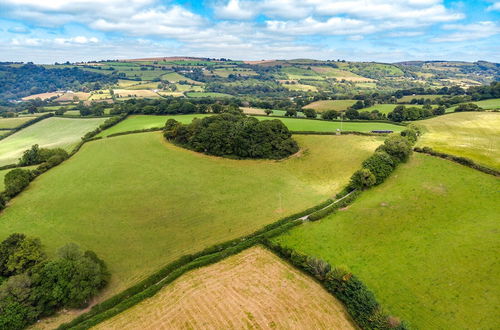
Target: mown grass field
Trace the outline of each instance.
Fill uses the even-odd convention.
[[[347,108],[353,105],[356,101],[357,100],[322,100],[318,101],[315,101],[303,107],[306,108],[310,108],[315,110],[318,112],[322,112],[327,110],[331,110],[342,111],[347,110]]]
[[[36,117],[17,117],[13,118],[0,118],[0,129],[13,129],[28,121],[29,121],[35,118]]]
[[[469,158],[479,163],[493,168],[500,169],[500,113],[488,112],[463,112],[450,114],[416,122],[416,124],[422,127],[424,131],[423,136],[419,139],[418,146],[428,146],[438,151]]]
[[[461,165],[427,155],[415,154],[409,163],[399,167],[385,184],[366,192],[349,207],[316,223],[305,224],[277,238],[276,241],[308,254],[323,258],[335,265],[344,265],[363,280],[390,312],[409,322],[412,327],[420,329],[492,329],[498,326],[500,286],[498,255],[500,247],[498,236],[500,228],[498,217],[500,210],[499,179]]]
[[[116,133],[136,130],[153,128],[158,127],[163,127],[168,119],[174,119],[182,123],[186,124],[190,123],[195,118],[202,118],[208,116],[207,114],[192,114],[188,115],[160,115],[156,116],[150,115],[137,115],[129,116],[128,118],[114,126],[100,133],[98,136],[106,137],[107,136]]]
[[[233,160],[208,156],[177,147],[164,141],[161,131],[120,136],[87,143],[70,159],[40,176],[0,214],[0,239],[16,231],[40,237],[50,253],[70,241],[93,250],[107,262],[113,276],[107,296],[122,290],[181,255],[198,251],[211,245],[248,234],[283,217],[303,210],[327,199],[344,186],[351,175],[383,140],[377,137],[345,136],[296,136],[302,150],[299,154],[282,161],[256,160]]]
[[[37,144],[41,147],[50,148],[63,148],[69,151],[78,143],[84,134],[94,129],[105,121],[107,118],[78,119],[61,118],[49,118],[23,129],[16,133],[0,141],[0,166],[17,162],[18,159],[26,149],[29,149],[32,145]]]
[[[341,303],[328,293],[315,281],[262,247],[253,247],[218,263],[192,271],[184,275],[152,297],[99,325],[95,329],[158,329],[162,328],[177,329],[200,329],[204,328],[219,329],[265,329],[269,328],[288,329],[356,329]]]

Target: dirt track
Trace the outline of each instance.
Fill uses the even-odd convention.
[[[99,325],[99,329],[238,329],[244,328],[261,329],[275,328],[282,329],[355,329],[342,305],[313,280],[284,262],[270,252],[260,247],[254,247],[219,263],[189,272],[162,290],[152,298],[148,299],[117,316]]]

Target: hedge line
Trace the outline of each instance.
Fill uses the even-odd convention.
[[[478,164],[472,160],[466,157],[456,156],[449,154],[436,151],[429,147],[425,147],[421,148],[416,146],[413,150],[416,152],[423,153],[438,157],[452,161],[471,168],[488,174],[496,176],[500,176],[500,171]]]
[[[125,135],[139,133],[145,132],[160,131],[164,129],[161,127],[154,127],[152,128],[142,129],[127,131],[114,133],[107,136],[107,138],[123,135]]]
[[[295,267],[318,280],[323,287],[331,294],[342,302],[350,315],[362,329],[396,329],[403,330],[408,329],[408,326],[397,318],[386,313],[376,299],[375,296],[359,278],[347,271],[341,268],[333,268],[326,261],[299,253],[291,249],[272,242],[267,239],[262,242],[266,247]]]
[[[310,221],[316,221],[320,219],[325,217],[330,214],[333,213],[339,209],[347,206],[351,204],[362,192],[356,190],[351,192],[347,195],[326,207],[314,212],[306,218]]]
[[[10,132],[4,135],[0,136],[0,140],[2,140],[11,135],[17,132],[22,129],[32,125],[40,121],[53,116],[55,115],[52,113],[48,113],[43,115],[34,118],[34,119],[27,121],[13,129],[10,130]]]
[[[181,256],[144,280],[101,303],[96,305],[88,312],[79,316],[68,323],[62,325],[57,329],[67,329],[71,328],[84,329],[95,325],[123,311],[145,299],[151,296],[165,285],[171,282],[187,271],[219,261],[226,257],[237,253],[260,242],[264,239],[278,235],[301,223],[301,218],[318,210],[332,203],[330,199],[322,203],[301,212],[288,216],[268,225],[257,231],[247,236],[241,238],[237,238],[205,249],[195,254]]]
[[[344,135],[348,134],[352,135],[371,136],[386,136],[389,134],[385,133],[374,133],[368,132],[348,131],[342,131],[340,132],[341,134],[339,135]],[[315,135],[337,135],[337,132],[328,132],[308,131],[289,131],[293,134]]]
[[[386,123],[401,126],[407,126],[407,123],[397,122],[392,121],[388,120],[360,120],[356,119],[344,120],[337,120],[339,119],[332,120],[328,120],[320,118],[313,118],[299,117],[277,116],[269,116],[252,114],[248,114],[249,116],[268,117],[269,117],[269,119],[281,118],[300,119],[315,120],[320,121],[339,122],[343,122],[364,123]]]

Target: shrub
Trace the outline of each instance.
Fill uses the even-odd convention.
[[[330,272],[331,268],[330,264],[323,260],[315,257],[307,257],[306,262],[307,268],[310,273],[319,280],[321,281],[325,280],[328,273]]]
[[[29,183],[31,180],[31,175],[30,171],[21,169],[14,169],[6,174],[4,178],[5,188],[5,193],[8,197],[12,197],[16,195],[29,185]]]

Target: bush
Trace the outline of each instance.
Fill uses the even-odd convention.
[[[30,171],[21,169],[14,169],[6,174],[4,178],[5,188],[5,193],[8,197],[12,197],[16,195],[29,185],[32,177]]]
[[[460,104],[455,108],[455,112],[474,111],[482,111],[483,109],[476,104],[472,103],[463,103],[465,104]]]
[[[65,159],[68,157],[68,153],[64,149],[58,148],[53,149],[43,148],[40,149],[38,145],[36,144],[29,149],[25,151],[19,161],[18,166],[27,166],[39,164],[45,162],[49,159],[54,156],[59,156],[57,157]]]

